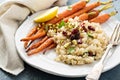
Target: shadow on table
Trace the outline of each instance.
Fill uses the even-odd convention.
[[[84,77],[80,78],[71,78],[61,77],[49,74],[48,74],[37,69],[31,67],[25,63],[25,70],[17,76],[14,76],[7,73],[3,71],[1,71],[2,73],[0,75],[0,80],[85,80],[85,78]],[[120,65],[117,66],[111,70],[104,73],[102,75],[100,79],[101,80],[120,80],[120,76],[119,78],[120,74]]]

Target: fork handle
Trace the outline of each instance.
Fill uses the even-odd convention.
[[[101,63],[99,63],[95,65],[90,73],[90,74],[87,75],[86,80],[98,80],[100,76],[103,69],[103,64]]]
[[[111,48],[112,48],[112,44],[109,44],[107,47],[107,48],[103,56],[102,57],[102,58],[93,68],[91,72],[87,75],[86,80],[98,80],[104,67],[103,63]]]

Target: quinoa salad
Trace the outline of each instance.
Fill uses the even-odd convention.
[[[47,28],[49,27],[47,35],[53,37],[54,41],[57,45],[55,49],[57,56],[55,60],[61,62],[72,65],[76,65],[92,63],[93,61],[98,60],[101,58],[108,44],[109,39],[105,33],[102,29],[99,23],[90,22],[86,21],[80,21],[77,16],[73,19],[69,19],[69,21],[67,22],[61,21],[59,24],[53,25],[48,24]]]

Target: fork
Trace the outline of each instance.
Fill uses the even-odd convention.
[[[106,58],[108,54],[112,47],[119,44],[120,42],[120,24],[118,23],[114,29],[114,30],[111,36],[110,41],[108,45],[106,50],[101,59],[93,68],[90,73],[86,76],[86,80],[98,80],[101,74],[104,67],[105,61]]]

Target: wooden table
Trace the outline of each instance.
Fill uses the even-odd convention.
[[[17,76],[14,76],[5,72],[0,69],[0,80],[85,80],[85,78],[84,77],[80,78],[71,78],[59,77],[54,75],[48,74],[39,70],[36,69],[30,66],[25,63],[25,70]],[[120,80],[120,65],[119,65],[114,68],[102,74],[101,78],[99,79],[102,80]],[[119,4],[120,0],[118,0],[114,2],[114,8],[107,10],[106,13],[108,13],[114,10],[115,7],[118,11],[119,12],[120,12],[120,8]],[[68,1],[68,5],[69,5],[75,2],[80,1],[78,0],[70,0]],[[118,14],[114,17],[119,20],[120,20],[120,14]],[[5,0],[0,0],[0,2],[4,1]],[[95,0],[90,0],[93,1]]]

